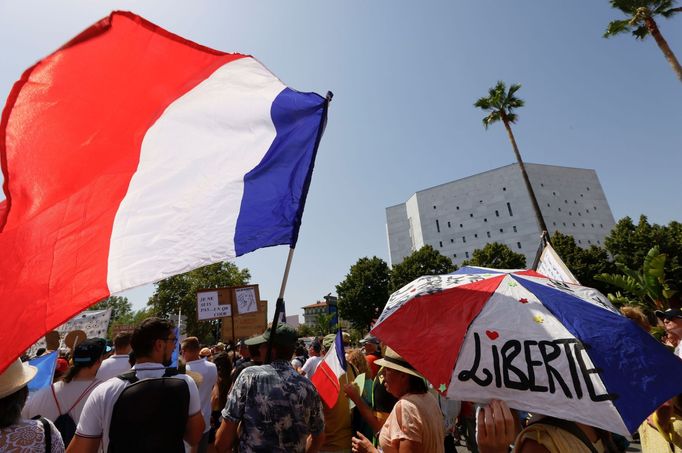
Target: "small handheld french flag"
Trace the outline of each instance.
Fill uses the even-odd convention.
[[[325,405],[330,408],[334,407],[338,399],[339,394],[341,390],[340,383],[340,377],[346,373],[346,362],[342,334],[339,328],[331,349],[327,352],[323,361],[321,362],[311,380],[316,387],[321,398]]]

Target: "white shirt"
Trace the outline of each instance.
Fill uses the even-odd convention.
[[[60,381],[53,384],[54,388],[62,413],[65,413],[71,409],[69,413],[76,424],[78,423],[84,406],[89,394],[94,390],[101,381],[94,379],[88,380],[73,380],[68,383]],[[23,409],[22,414],[23,418],[30,419],[35,416],[40,415],[54,422],[60,413],[50,387],[46,387],[38,391],[30,397]],[[74,405],[79,398],[81,398],[79,402],[74,406]]]
[[[110,379],[100,385],[92,391],[85,404],[76,431],[77,435],[88,438],[102,438],[102,451],[108,451],[108,438],[114,404],[122,392],[131,383],[120,379]],[[172,377],[187,381],[190,397],[188,415],[192,416],[200,412],[201,407],[198,389],[193,379],[185,374],[179,374]],[[138,379],[159,378],[165,373],[165,369],[160,363],[141,363],[134,366]]]
[[[205,424],[205,432],[210,431],[211,398],[212,390],[217,381],[217,368],[215,365],[204,358],[192,361],[186,363],[186,369],[201,374],[203,379],[199,387],[199,392],[201,404],[201,409]]]
[[[97,379],[104,381],[124,373],[130,370],[129,357],[126,353],[121,355],[113,355],[102,362],[97,374]]]
[[[305,376],[311,379],[316,371],[319,364],[323,359],[319,356],[310,356],[306,361],[301,369],[305,374]]]

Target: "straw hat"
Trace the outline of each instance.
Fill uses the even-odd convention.
[[[423,379],[423,376],[417,372],[414,368],[390,347],[386,347],[385,353],[383,358],[378,359],[374,361],[374,364],[382,367],[389,368],[408,374],[418,377]]]
[[[37,372],[37,368],[27,364],[23,364],[20,359],[16,359],[0,376],[0,398],[3,398],[14,393],[26,385],[34,377]]]

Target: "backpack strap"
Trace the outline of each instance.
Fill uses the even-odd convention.
[[[74,403],[66,413],[70,413],[79,402],[87,395],[88,395],[91,390],[95,387],[100,384],[100,381],[96,380],[94,380],[83,392]]]
[[[131,371],[118,375],[117,378],[122,380],[127,381],[130,383],[134,383],[138,381],[139,380],[136,375],[136,371],[135,370],[131,370]]]
[[[544,417],[538,421],[530,424],[532,425],[537,424],[542,424],[557,427],[571,434],[577,438],[588,448],[591,453],[598,453],[594,446],[587,436],[574,422],[552,417]]]
[[[51,437],[52,436],[51,427],[48,422],[44,417],[40,417],[39,419],[43,427],[44,431],[45,445],[45,449],[46,453],[51,453],[52,440]]]
[[[50,387],[52,392],[53,397],[57,407],[59,414],[61,415],[63,414],[57,397],[54,389],[54,385],[53,383]]]

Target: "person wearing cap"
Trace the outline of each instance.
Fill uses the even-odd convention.
[[[121,378],[114,378],[102,383],[91,393],[86,402],[73,439],[68,449],[68,453],[96,453],[102,447],[102,451],[108,451],[111,423],[115,405],[119,397],[132,382]],[[135,357],[135,363],[132,369],[138,381],[134,385],[138,385],[146,379],[160,378],[167,373],[166,367],[170,366],[178,339],[175,335],[175,327],[172,322],[166,319],[152,317],[144,320],[133,332],[131,343]],[[185,432],[143,433],[155,437],[161,435],[172,436],[179,450],[184,450],[183,440],[192,446],[197,444],[201,438],[204,428],[204,423],[197,385],[191,377],[185,374],[175,374],[169,378],[183,380],[189,393],[188,412],[184,420]],[[137,431],[141,430],[141,426],[134,426]]]
[[[400,451],[444,453],[444,432],[443,421],[438,403],[433,395],[428,392],[428,388],[425,380],[412,366],[393,350],[387,347],[383,358],[376,361],[377,365],[382,366],[385,379],[384,383],[387,390],[398,400],[385,423],[378,434],[379,444],[383,452],[396,452]],[[352,452],[378,452],[369,439],[359,432],[357,437],[352,438]],[[356,390],[348,392],[350,396],[357,405],[363,404]]]
[[[199,389],[201,405],[201,409],[205,425],[203,434],[199,444],[191,452],[205,453],[208,449],[209,432],[211,428],[210,422],[211,410],[211,395],[213,388],[217,381],[217,367],[205,358],[200,356],[202,351],[207,350],[210,355],[210,350],[206,348],[201,349],[198,337],[189,337],[182,341],[181,346],[181,351],[182,357],[185,362],[186,370],[198,373],[201,375],[203,381]]]
[[[671,308],[664,311],[656,310],[655,314],[659,320],[661,320],[667,333],[675,335],[680,340],[682,340],[682,309],[673,309]],[[678,341],[678,343],[674,350],[675,355],[682,358],[682,341]]]
[[[54,422],[60,415],[68,413],[77,425],[88,396],[102,381],[97,378],[97,373],[103,361],[103,356],[111,350],[103,339],[87,339],[76,345],[73,354],[73,364],[62,378],[62,380],[38,391],[28,400],[22,415],[27,418],[32,418],[37,415],[41,415]]]
[[[223,421],[216,435],[215,448],[220,453],[230,452],[237,443],[241,452],[265,451],[278,453],[291,452],[318,452],[324,436],[324,424],[321,399],[314,385],[307,379],[296,372],[289,362],[294,352],[297,340],[297,331],[286,324],[278,324],[273,337],[271,354],[272,360],[269,364],[248,367],[241,372],[229,393],[225,407],[222,412]],[[262,335],[246,341],[247,345],[258,346],[262,357],[266,356],[272,329],[268,328]],[[241,424],[241,436],[237,436],[237,427]]]
[[[379,366],[375,364],[376,360],[381,358],[380,341],[374,336],[368,333],[360,342],[361,346],[364,353],[372,374],[370,377],[374,378],[379,371]]]
[[[308,348],[309,358],[306,360],[301,369],[302,374],[311,379],[313,376],[319,365],[322,360],[321,353],[322,346],[318,340],[313,340]]]
[[[17,359],[0,375],[0,451],[6,452],[21,451],[46,451],[49,442],[50,446],[49,451],[53,453],[64,453],[64,445],[60,434],[52,422],[44,418],[40,420],[34,420],[22,418],[21,413],[29,393],[27,385],[36,376],[37,368]],[[49,429],[49,435],[46,437],[46,429]]]
[[[131,366],[129,363],[129,354],[132,349],[130,343],[132,336],[132,332],[119,332],[114,338],[114,354],[103,361],[97,375],[98,380],[104,381],[117,376],[130,370]]]

